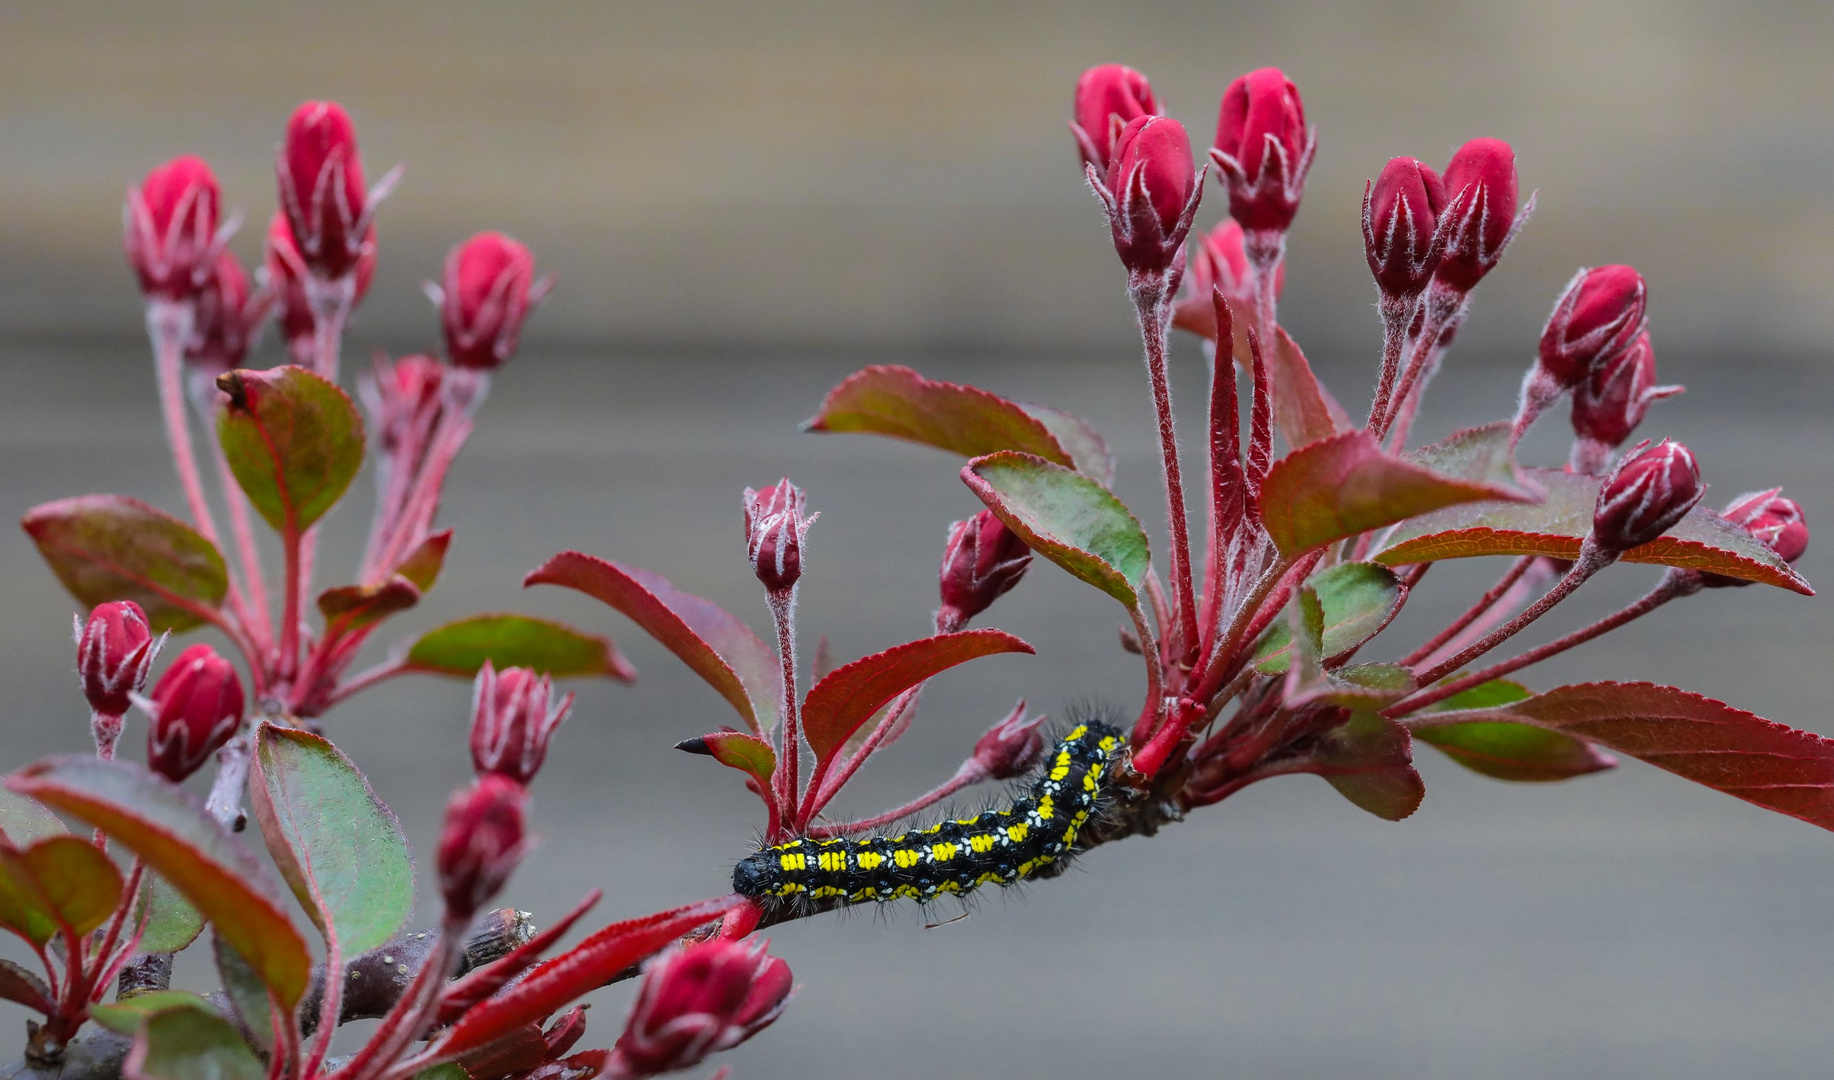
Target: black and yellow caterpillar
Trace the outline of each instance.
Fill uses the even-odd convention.
[[[1108,766],[1124,746],[1122,732],[1102,722],[1088,722],[1073,729],[1056,747],[1027,794],[1007,806],[902,834],[830,839],[803,838],[762,849],[739,862],[733,872],[733,891],[770,907],[810,902],[824,907],[908,899],[927,901],[943,894],[963,895],[987,884],[1009,885],[1059,871],[1106,789]]]

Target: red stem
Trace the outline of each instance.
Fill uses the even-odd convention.
[[[922,688],[920,684],[901,693],[887,709],[885,715],[856,751],[836,773],[829,774],[833,757],[817,764],[810,780],[809,792],[796,816],[804,827],[824,808],[877,750],[890,733],[904,724],[907,713],[916,707]]]
[[[1403,666],[1411,667],[1427,659],[1488,611],[1523,575],[1533,564],[1537,556],[1522,556],[1515,561],[1506,573],[1467,610],[1429,640],[1400,661]]]
[[[406,673],[409,669],[404,658],[384,661],[339,684],[331,694],[327,702],[327,707],[334,705],[370,687],[394,677]]]
[[[1419,298],[1400,297],[1383,293],[1378,305],[1384,332],[1383,357],[1378,386],[1375,393],[1366,427],[1373,431],[1378,423],[1385,420],[1400,372],[1400,363],[1405,343],[1407,329],[1419,305]]]
[[[1419,685],[1428,686],[1463,667],[1471,661],[1495,648],[1542,616],[1617,556],[1600,549],[1589,535],[1582,546],[1577,560],[1563,577],[1543,596],[1513,619],[1494,630],[1483,638],[1426,671],[1416,675]]]
[[[1135,303],[1156,414],[1166,492],[1169,531],[1171,540],[1171,571],[1175,614],[1178,620],[1181,657],[1194,661],[1199,645],[1197,617],[1190,550],[1189,528],[1170,390],[1166,350],[1166,331],[1171,313],[1163,275],[1141,276],[1130,282],[1130,293]]]
[[[963,789],[987,778],[984,770],[971,761],[965,763],[949,780],[928,792],[897,808],[869,818],[847,823],[812,827],[807,830],[807,835],[818,838],[824,838],[872,830],[897,821],[927,808]]]
[[[797,809],[800,794],[800,759],[801,735],[795,649],[794,618],[795,588],[793,584],[788,590],[769,593],[769,603],[776,626],[783,692],[783,737],[778,767],[773,778],[773,797],[783,809],[788,825],[794,829],[804,824]]]
[[[290,522],[282,537],[284,558],[283,605],[279,634],[277,680],[284,685],[297,674],[299,659],[299,628],[303,587],[301,562],[303,536]]]

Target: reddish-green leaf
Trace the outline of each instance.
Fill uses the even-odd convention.
[[[1330,660],[1368,641],[1388,625],[1402,605],[1404,593],[1396,576],[1386,567],[1371,563],[1339,563],[1315,574],[1304,584],[1316,593],[1323,611],[1322,656]],[[1256,668],[1264,674],[1280,674],[1290,665],[1291,633],[1287,620],[1274,620],[1256,650]]]
[[[508,667],[526,667],[556,677],[602,676],[629,683],[637,674],[607,637],[586,633],[553,621],[524,615],[495,613],[474,615],[430,630],[417,639],[406,654],[406,666],[411,670],[469,678],[474,676],[487,659],[499,670]]]
[[[92,842],[69,835],[47,837],[23,849],[0,845],[0,923],[36,944],[43,944],[63,930],[81,937],[96,929],[111,915],[120,901],[123,883],[119,870]]]
[[[212,943],[220,984],[231,1008],[243,1027],[251,1033],[258,1048],[265,1054],[273,1049],[273,1015],[268,993],[258,974],[220,934],[215,934]]]
[[[144,609],[155,631],[184,631],[210,620],[226,595],[228,582],[225,562],[215,546],[184,522],[136,500],[117,495],[88,495],[42,504],[27,513],[21,523],[60,582],[85,608],[116,600],[133,600]]]
[[[838,668],[815,685],[805,699],[802,712],[803,732],[819,763],[828,760],[868,718],[902,692],[947,669],[977,657],[1006,652],[1034,653],[1032,647],[1014,636],[995,629],[976,629],[917,640],[874,654]]]
[[[334,587],[326,590],[319,595],[317,603],[326,622],[327,630],[340,635],[371,625],[393,614],[416,605],[422,591],[404,576],[398,575],[387,582],[377,585],[358,585]]]
[[[804,423],[805,431],[871,433],[903,439],[970,457],[1008,450],[1027,453],[1070,468],[1076,462],[1044,422],[1019,405],[977,388],[928,379],[911,369],[895,365],[879,365],[859,370],[829,392],[817,415]]]
[[[283,534],[303,532],[320,519],[345,492],[361,464],[364,452],[364,429],[354,402],[334,383],[302,367],[289,365],[261,371],[237,370],[220,377],[219,385],[229,397],[216,425],[223,452],[236,479],[254,507],[275,530]]]
[[[1105,441],[1087,421],[1052,407],[1034,403],[1018,403],[1020,408],[1044,425],[1069,455],[1073,467],[1108,487],[1112,487],[1115,467],[1112,455]]]
[[[257,734],[248,796],[269,850],[284,879],[323,934],[333,927],[344,956],[354,956],[384,944],[413,913],[415,872],[400,825],[353,763],[326,739],[303,731],[263,722]]]
[[[1834,830],[1834,741],[1769,721],[1710,698],[1671,687],[1645,683],[1605,682],[1565,686],[1521,701],[1499,706],[1434,714],[1417,719],[1422,723],[1509,722],[1527,724],[1592,742],[1763,807]]]
[[[0,833],[4,833],[5,840],[16,847],[24,847],[39,839],[55,836],[67,835],[69,831],[57,816],[37,802],[4,788],[0,788]]]
[[[961,472],[963,480],[1000,520],[1038,553],[1132,608],[1139,606],[1139,591],[1150,562],[1150,547],[1139,522],[1108,489],[1090,477],[1030,454],[1003,452],[973,459]]]
[[[181,891],[254,966],[289,1010],[305,991],[310,963],[304,941],[287,918],[267,870],[193,800],[181,790],[137,765],[69,754],[40,762],[6,779],[10,788],[103,829]]]
[[[686,932],[715,921],[745,901],[732,895],[614,924],[595,933],[567,952],[536,967],[521,981],[463,1016],[432,1049],[442,1060],[450,1060],[507,1035],[523,1025],[548,1016],[572,1000],[602,986],[613,975],[655,953]]]
[[[1529,469],[1522,472],[1546,493],[1544,501],[1534,505],[1488,502],[1451,506],[1402,523],[1380,542],[1375,560],[1394,565],[1485,555],[1544,555],[1572,561],[1591,525],[1600,480],[1556,470]],[[1697,506],[1664,536],[1622,554],[1623,561],[1683,567],[1777,586],[1806,595],[1814,594],[1808,584],[1769,547],[1709,509]]]
[[[1513,423],[1506,420],[1459,431],[1439,442],[1403,454],[1405,459],[1441,475],[1503,487],[1526,489],[1532,488],[1514,462],[1510,445]]]
[[[229,1021],[205,1009],[181,1006],[153,1013],[143,1020],[138,1036],[122,1068],[123,1075],[134,1080],[265,1080],[267,1069]]]
[[[767,790],[776,762],[775,750],[770,743],[754,735],[730,730],[724,730],[677,743],[677,748],[686,752],[710,756],[722,764],[746,773],[759,782],[761,792]]]
[[[202,914],[174,888],[157,874],[148,872],[143,877],[137,917],[145,919],[139,950],[146,953],[171,953],[186,949],[201,933],[205,924]]]
[[[1424,797],[1424,785],[1413,765],[1409,733],[1404,727],[1373,712],[1357,712],[1344,724],[1322,736],[1313,751],[1309,770],[1325,778],[1336,790],[1355,805],[1385,820],[1400,821],[1414,813]]]
[[[396,573],[410,582],[423,594],[431,590],[437,580],[449,547],[453,533],[450,528],[430,535],[411,551],[396,568]]]
[[[1523,782],[1554,782],[1615,767],[1616,759],[1582,740],[1550,730],[1517,723],[1487,722],[1436,724],[1430,712],[1426,716],[1400,721],[1412,731],[1416,739],[1432,745],[1452,760],[1476,772],[1500,780]],[[1434,711],[1445,712],[1505,705],[1531,697],[1533,692],[1513,681],[1497,679],[1466,690],[1430,707]]]
[[[91,1006],[91,1016],[99,1025],[117,1033],[131,1036],[135,1035],[146,1018],[157,1013],[180,1008],[190,1008],[212,1012],[210,1005],[202,998],[189,992],[174,990],[156,990],[143,992],[110,1004]]]
[[[781,671],[775,654],[745,624],[711,601],[680,591],[660,575],[577,552],[562,552],[525,577],[524,585],[549,584],[572,588],[600,600],[626,616],[671,651],[726,699],[755,733],[772,724],[781,695]]]
[[[50,989],[42,979],[11,961],[0,959],[0,998],[16,1003],[49,1016],[55,1009]]]
[[[1527,493],[1493,484],[1444,476],[1383,452],[1369,431],[1361,429],[1305,446],[1275,463],[1262,486],[1261,512],[1272,540],[1287,557],[1297,557],[1320,546],[1454,504],[1503,499],[1522,501],[1533,497]]]

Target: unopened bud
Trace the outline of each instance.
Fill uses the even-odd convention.
[[[1539,349],[1539,365],[1560,385],[1571,389],[1629,348],[1644,331],[1647,294],[1644,280],[1635,269],[1625,264],[1582,269],[1570,280],[1544,327]]]
[[[525,246],[500,233],[484,232],[451,250],[445,268],[443,285],[428,290],[440,308],[449,357],[455,366],[489,370],[502,364],[515,354],[521,326],[530,308],[544,296],[553,283],[551,277],[535,281],[533,256]]]
[[[241,366],[270,305],[270,296],[265,292],[251,294],[247,276],[240,262],[232,252],[224,250],[219,253],[213,272],[196,298],[196,319],[191,341],[187,344],[186,359],[193,366],[213,376]]]
[[[527,785],[542,767],[551,735],[565,719],[574,701],[571,694],[552,704],[552,679],[526,668],[512,667],[498,673],[487,659],[474,682],[473,715],[470,732],[470,747],[477,775],[497,774]]]
[[[1217,337],[1213,292],[1219,289],[1237,310],[1252,311],[1254,303],[1254,274],[1247,257],[1243,228],[1232,218],[1226,218],[1211,230],[1194,238],[1184,276],[1184,287],[1175,309],[1175,325],[1213,340]],[[1283,259],[1275,270],[1275,297],[1284,291],[1285,264]]]
[[[373,203],[385,192],[368,191],[354,126],[347,112],[334,101],[307,101],[292,114],[276,164],[281,208],[289,222],[295,246],[306,267],[323,280],[336,280],[352,272],[372,243]]]
[[[1800,506],[1793,500],[1779,495],[1780,489],[1774,488],[1740,496],[1727,506],[1722,516],[1742,528],[1774,551],[1784,562],[1794,564],[1805,552],[1811,536]],[[1748,586],[1749,581],[1703,572],[1700,583],[1708,587]]]
[[[245,701],[243,686],[232,665],[206,644],[196,644],[184,650],[159,678],[150,697],[151,722],[148,733],[148,766],[176,784],[197,770],[234,735],[244,719]]]
[[[307,291],[306,281],[311,272],[298,250],[285,210],[277,212],[271,220],[264,247],[264,267],[267,288],[278,305],[280,330],[296,362],[303,358],[309,365],[313,347],[315,318]],[[372,223],[363,239],[354,269],[353,308],[363,300],[373,278],[376,259],[375,229]]]
[[[1683,392],[1684,386],[1657,386],[1653,346],[1647,333],[1641,333],[1626,350],[1604,361],[1573,389],[1572,424],[1577,437],[1612,449],[1623,444],[1646,416],[1650,403]]]
[[[1441,246],[1436,237],[1439,215],[1445,208],[1445,189],[1436,172],[1415,158],[1399,157],[1391,159],[1368,189],[1364,200],[1363,225],[1366,259],[1380,291],[1386,296],[1413,297],[1423,291],[1431,280],[1441,257]]]
[[[1028,719],[1025,715],[1025,703],[1022,699],[1007,717],[990,728],[977,742],[969,762],[964,768],[972,767],[986,779],[1004,780],[1021,776],[1031,771],[1043,758],[1047,742],[1041,729],[1046,717],[1042,715]]]
[[[1315,132],[1307,127],[1301,95],[1290,79],[1278,68],[1262,68],[1239,77],[1230,84],[1221,101],[1216,137],[1211,155],[1222,174],[1230,195],[1230,215],[1247,230],[1281,232],[1288,228],[1296,214],[1316,148]]]
[[[967,520],[952,523],[939,574],[941,606],[936,619],[939,630],[956,631],[1018,583],[1031,563],[1032,551],[990,511],[983,510]]]
[[[1653,445],[1646,440],[1631,451],[1602,484],[1595,507],[1591,534],[1600,547],[1616,554],[1655,540],[1675,525],[1704,496],[1698,465],[1692,453],[1683,445],[1667,439]]]
[[[448,804],[437,854],[437,872],[448,923],[466,924],[480,909],[500,892],[524,854],[526,845],[526,791],[520,783],[494,774],[484,775],[472,786],[457,791]]]
[[[1114,142],[1121,129],[1137,117],[1160,114],[1159,103],[1146,77],[1132,68],[1118,64],[1106,64],[1087,69],[1078,80],[1075,89],[1071,127],[1084,162],[1105,175],[1111,161]]]
[[[1114,245],[1125,266],[1135,275],[1162,276],[1180,255],[1200,196],[1186,130],[1176,120],[1161,116],[1140,116],[1127,123],[1116,138],[1106,174],[1098,176],[1091,165],[1089,174],[1109,219]]]
[[[711,1054],[737,1046],[771,1024],[781,1014],[792,992],[792,975],[786,962],[767,953],[768,941],[747,942],[716,939],[664,953],[649,964],[625,1029],[616,1044],[615,1055],[623,1076],[649,1076],[692,1068]]]
[[[1442,176],[1447,214],[1451,215],[1441,259],[1436,270],[1436,279],[1456,293],[1468,293],[1499,261],[1520,223],[1517,212],[1518,184],[1513,148],[1505,141],[1488,138],[1470,139],[1455,153]]]
[[[219,186],[211,168],[200,158],[186,154],[150,171],[139,187],[129,189],[124,214],[124,239],[127,256],[138,277],[142,291],[149,297],[177,301],[192,299],[212,272],[218,249]]]
[[[794,587],[801,575],[801,546],[809,527],[818,515],[807,516],[804,493],[786,478],[777,485],[760,491],[747,488],[744,493],[745,519],[748,556],[757,577],[772,594],[786,594]]]
[[[131,704],[130,696],[143,688],[158,648],[143,610],[130,600],[99,604],[85,621],[79,620],[76,628],[77,660],[82,689],[93,713],[115,717],[123,716]]]

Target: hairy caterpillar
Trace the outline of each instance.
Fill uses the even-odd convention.
[[[900,834],[828,839],[804,838],[762,849],[737,863],[732,886],[737,893],[769,906],[807,901],[836,906],[910,898],[925,902],[943,894],[966,894],[986,884],[1008,885],[1057,872],[1104,792],[1108,766],[1124,745],[1121,731],[1104,723],[1090,722],[1074,728],[1056,747],[1027,794],[1008,806]]]

